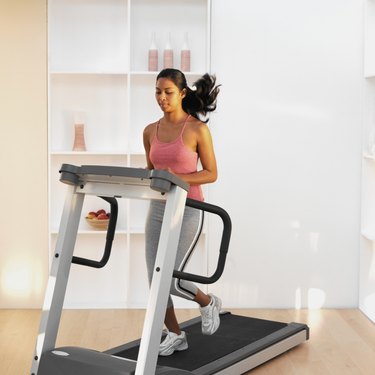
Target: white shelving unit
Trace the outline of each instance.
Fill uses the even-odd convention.
[[[142,167],[146,165],[142,141],[143,127],[162,116],[154,98],[154,85],[157,72],[148,72],[148,51],[152,33],[156,33],[159,52],[159,69],[162,69],[162,54],[168,33],[171,33],[175,67],[180,68],[180,50],[185,32],[189,33],[191,53],[191,72],[185,72],[190,84],[210,68],[210,30],[211,0],[91,0],[48,0],[49,50],[49,201],[50,255],[54,249],[67,186],[59,182],[59,169],[62,163],[108,165]],[[65,303],[65,307],[144,307],[147,300],[148,288],[144,257],[144,223],[148,202],[119,200],[119,217],[112,259],[107,267],[99,271],[73,265]],[[91,229],[82,217],[80,224],[76,248],[77,254],[95,258],[100,256],[105,238],[105,232]],[[86,152],[72,151],[74,139],[74,117],[76,112],[84,112]],[[191,264],[195,271],[204,273],[207,266],[207,243],[203,235]],[[83,214],[101,208],[108,209],[109,205],[99,198],[91,197],[84,202]],[[182,301],[178,301],[183,306],[187,305]]]
[[[365,0],[365,28],[364,37],[365,41],[364,60],[364,113],[363,136],[362,191],[361,243],[360,252],[360,277],[359,308],[375,323],[375,156],[373,153],[375,142],[375,0]]]

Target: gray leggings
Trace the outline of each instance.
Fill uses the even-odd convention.
[[[185,208],[175,265],[175,270],[183,271],[186,266],[198,240],[203,226],[203,211],[198,210],[190,207]],[[145,232],[145,252],[149,283],[151,284],[154,267],[162,224],[165,206],[165,201],[151,201],[146,223]],[[173,278],[170,293],[177,296],[190,300],[194,299],[198,290],[197,286],[191,282]],[[169,295],[167,307],[173,307],[173,302]]]

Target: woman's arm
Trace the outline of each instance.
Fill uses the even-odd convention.
[[[147,169],[154,169],[154,167],[150,159],[149,153],[150,155],[151,136],[153,125],[154,124],[150,124],[144,129],[143,136],[143,143],[146,155],[147,167]]]
[[[200,123],[197,127],[195,133],[196,134],[197,150],[200,160],[202,166],[201,170],[193,173],[187,174],[182,174],[174,173],[183,180],[191,185],[199,185],[209,183],[216,181],[218,172],[212,139],[210,131],[206,124]]]

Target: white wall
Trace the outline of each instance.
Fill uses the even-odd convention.
[[[225,306],[266,307],[324,306],[345,307],[357,306],[358,290],[358,264],[361,102],[362,64],[362,6],[359,0],[261,0],[213,0],[213,29],[212,68],[223,85],[217,113],[214,117],[212,130],[219,164],[220,180],[211,187],[210,200],[225,207],[232,216],[234,227],[228,265],[222,280],[210,288],[222,296]],[[46,23],[46,0],[20,0],[1,3],[0,24],[4,32],[0,34],[0,44],[6,52],[1,58],[1,109],[0,113],[2,174],[1,183],[3,217],[0,228],[0,307],[40,307],[47,275],[47,216]],[[212,247],[217,240],[211,236]]]
[[[265,0],[213,0],[212,70],[223,85],[212,129],[219,166],[219,181],[211,187],[210,200],[226,208],[232,217],[234,229],[227,270],[222,280],[210,289],[222,295],[225,306],[262,307],[356,307],[358,303],[358,270],[360,194],[362,75],[362,2],[357,0]]]
[[[46,43],[46,0],[18,0],[16,1],[1,1],[0,6],[0,44],[1,48],[0,71],[0,157],[1,165],[0,188],[1,193],[0,234],[0,308],[40,307],[42,303],[48,271],[47,192],[47,108]]]

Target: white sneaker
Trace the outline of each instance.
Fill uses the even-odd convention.
[[[220,325],[220,313],[222,301],[219,298],[211,294],[209,294],[211,301],[208,305],[204,307],[200,307],[200,312],[202,316],[202,333],[206,335],[211,335],[216,332]]]
[[[184,331],[183,330],[179,336],[175,333],[168,331],[167,330],[167,335],[163,341],[160,345],[159,350],[159,355],[162,356],[167,356],[171,355],[176,351],[182,351],[188,349],[188,345],[186,335]]]

